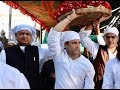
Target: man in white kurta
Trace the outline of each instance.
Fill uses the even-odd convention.
[[[102,41],[104,42],[104,40],[102,40],[103,38],[101,34],[97,35],[98,43],[96,43],[92,41],[89,36],[90,36],[90,34],[91,34],[92,30],[85,30],[85,28],[83,28],[80,30],[80,33],[79,33],[81,38],[81,43],[84,44],[85,47],[88,48],[89,52],[92,54],[94,60],[96,58],[98,51],[100,43]],[[108,48],[108,55],[109,55],[109,59],[111,59],[116,57],[117,51],[115,50],[115,52],[114,53]],[[118,30],[114,29],[114,28],[108,28],[109,30],[107,30],[107,32],[104,35],[108,33],[112,33],[118,36],[119,33],[117,32]],[[115,32],[116,31],[116,32]]]
[[[103,76],[104,72],[105,64],[108,60],[116,57],[117,51],[117,44],[119,39],[118,35],[119,37],[119,32],[117,28],[115,27],[108,27],[105,29],[103,34],[105,35],[103,37],[106,45],[99,45],[99,44],[92,41],[89,37],[90,34],[93,29],[93,27],[96,31],[98,35],[97,34],[98,39],[98,43],[100,41],[102,37],[100,31],[99,27],[102,20],[103,22],[107,17],[108,19],[108,15],[106,18],[106,16],[102,16],[98,21],[93,22],[93,26],[92,24],[81,29],[80,32],[81,42],[87,49],[88,47],[89,52],[92,54],[94,62],[93,60],[93,63],[95,70],[96,73],[94,79],[95,85],[95,89],[100,89],[102,88]],[[95,24],[97,25],[94,25]]]
[[[105,89],[120,89],[120,61],[116,58],[114,58],[110,60],[106,63],[104,76],[103,79],[103,83],[102,88]]]
[[[102,88],[105,89],[120,89],[120,43],[118,43],[118,45],[117,49],[118,53],[117,52],[116,58],[114,58],[108,61],[105,66],[105,71],[103,79],[103,83]],[[120,42],[120,38],[119,41],[117,42]]]
[[[100,28],[100,23],[105,20],[109,18],[110,14],[109,16],[105,16],[103,15],[98,21],[92,22],[94,23],[81,29],[80,32],[81,43],[87,48],[92,55],[93,57],[93,61],[94,59],[93,63],[94,67],[96,73],[95,74],[94,80],[95,84],[95,89],[101,89],[102,87],[103,78],[104,72],[105,64],[108,60],[116,57],[117,51],[117,43],[119,39],[119,32],[117,28],[115,27],[109,27],[109,26],[104,30],[103,35],[104,40],[102,39],[104,42],[105,40],[105,44],[107,45],[99,45],[99,43],[96,43],[92,41],[89,37],[89,36],[91,33],[91,32],[93,29],[96,30],[98,41],[98,42],[101,41],[102,36],[101,37]]]
[[[17,69],[10,66],[1,62],[0,63],[0,89],[30,89],[30,88],[29,84],[27,80],[23,74],[18,71],[20,70],[17,70]]]
[[[65,18],[64,20],[58,23],[55,27],[51,29],[48,35],[48,46],[54,56],[53,59],[55,67],[55,74],[56,78],[55,85],[55,89],[93,89],[94,87],[94,83],[93,79],[95,72],[93,66],[89,60],[82,55],[80,53],[80,38],[78,33],[73,31],[69,31],[63,32],[61,35],[61,31],[67,26],[70,21],[68,18]],[[70,50],[73,50],[74,54],[77,53],[79,53],[78,57],[73,59],[72,54],[70,56]],[[69,44],[69,45],[65,45],[66,42],[70,43]],[[73,45],[70,49],[69,46],[71,45]],[[75,12],[74,10],[74,12],[73,15]],[[71,15],[72,17],[72,14]]]

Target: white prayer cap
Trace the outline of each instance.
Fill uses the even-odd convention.
[[[64,47],[64,43],[68,41],[70,41],[76,39],[80,39],[79,33],[78,33],[74,31],[64,31],[66,32],[62,32],[61,39],[61,46]]]
[[[16,39],[15,38],[15,33],[16,33],[22,30],[27,30],[32,34],[32,38],[33,40],[31,41],[34,41],[36,34],[36,29],[33,27],[29,25],[25,24],[19,24],[21,25],[17,25],[10,30],[10,34],[11,34],[15,42],[17,43]]]
[[[19,31],[23,30],[27,30],[33,35],[36,33],[35,30],[36,32],[35,28],[32,27],[32,26],[24,24],[20,24],[22,25],[18,25],[14,27],[11,29],[11,33],[17,33]]]
[[[118,36],[119,34],[119,32],[117,28],[115,27],[107,27],[104,31],[104,35],[108,33],[112,33]]]

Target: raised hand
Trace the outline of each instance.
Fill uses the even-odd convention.
[[[93,27],[96,32],[96,35],[99,35],[100,33],[100,22],[96,20],[96,21],[93,22]]]
[[[81,14],[77,15],[79,14],[76,14],[75,9],[72,9],[72,14],[71,14],[66,17],[72,21],[73,19],[74,21],[74,19],[79,17],[80,15],[81,17]]]
[[[102,15],[98,20],[100,23],[108,19],[113,15],[111,14],[109,15]]]

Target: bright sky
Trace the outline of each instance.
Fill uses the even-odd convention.
[[[5,34],[6,38],[9,38],[9,7],[5,2],[4,4],[1,0],[0,3],[0,31],[3,30],[5,31],[6,35]],[[12,17],[11,28],[18,24],[26,24],[34,26],[35,24],[35,22],[30,19],[32,18],[28,17],[30,16],[24,15],[17,9],[12,9]]]

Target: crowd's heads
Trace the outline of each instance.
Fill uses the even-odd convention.
[[[104,31],[104,35],[106,35],[108,33],[112,33],[116,35],[117,37],[119,34],[119,32],[117,28],[115,27],[107,27]]]
[[[33,27],[29,25],[25,24],[19,24],[21,25],[17,25],[10,30],[10,34],[11,34],[15,42],[17,43],[16,39],[15,38],[15,33],[16,33],[22,30],[27,30],[31,33],[32,37],[32,41],[34,41],[36,33],[36,29]]]

